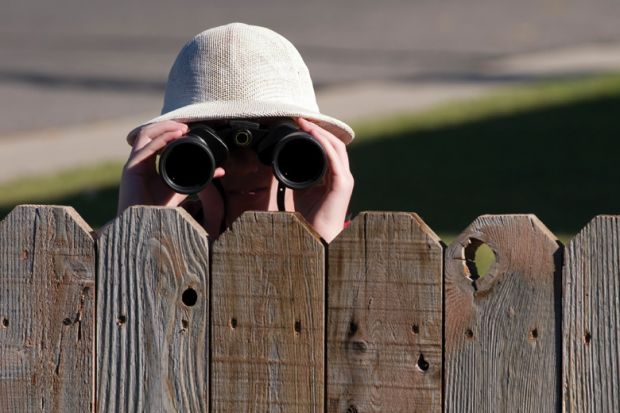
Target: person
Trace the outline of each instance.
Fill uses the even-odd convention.
[[[354,131],[342,121],[320,113],[308,69],[297,50],[287,39],[267,28],[239,23],[234,23],[207,30],[197,35],[182,48],[171,69],[166,86],[162,114],[130,131],[127,139],[132,148],[123,170],[119,194],[118,214],[133,205],[183,206],[202,224],[210,235],[218,235],[246,210],[277,211],[277,181],[270,166],[260,162],[255,152],[245,148],[234,148],[223,165],[215,169],[212,182],[197,194],[198,208],[182,194],[175,192],[166,185],[156,171],[156,157],[167,144],[184,136],[195,121],[214,125],[227,120],[251,120],[263,123],[282,118],[294,120],[299,128],[314,137],[323,148],[327,159],[327,171],[320,183],[305,189],[287,190],[284,199],[285,211],[298,211],[325,241],[330,242],[343,228],[354,184],[345,145],[354,138]]]

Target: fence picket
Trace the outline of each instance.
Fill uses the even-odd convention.
[[[327,352],[328,412],[440,412],[442,408],[441,394],[442,350],[442,259],[443,248],[438,238],[415,213],[361,213],[329,246],[328,331]]]
[[[446,390],[445,399],[447,412],[484,412],[533,411],[555,412],[560,400],[558,369],[560,316],[559,286],[562,250],[554,235],[533,215],[485,215],[475,220],[446,250],[445,275],[445,370]],[[487,274],[474,281],[473,252],[479,243],[485,243],[494,251],[496,260]]]
[[[93,380],[95,251],[90,228],[72,208],[48,206],[18,206],[0,224],[0,398],[0,412],[90,412],[93,400]]]
[[[247,212],[214,243],[211,263],[206,232],[182,209],[135,206],[103,229],[94,241],[89,227],[71,207],[20,205],[0,223],[0,411],[167,411],[398,412],[481,411],[620,411],[620,243],[620,216],[597,216],[564,249],[553,234],[533,215],[484,215],[475,220],[447,249],[429,227],[414,213],[364,212],[327,247],[299,215],[288,213]],[[474,250],[487,243],[497,258],[486,275],[478,276]]]
[[[294,214],[246,212],[214,243],[212,258],[212,410],[218,412],[259,411],[304,412],[322,412],[324,392],[324,247],[318,237]]]
[[[207,236],[203,229],[181,209],[151,207],[135,207],[128,210],[102,231],[98,240],[97,321],[97,412],[181,411],[208,412],[208,316],[209,302],[208,273],[209,265]]]
[[[618,332],[620,321],[620,216],[597,216],[566,246],[564,288],[563,341],[564,361],[563,366],[564,412],[620,412],[620,336]]]

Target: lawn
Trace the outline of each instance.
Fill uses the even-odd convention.
[[[405,114],[354,126],[359,135],[349,149],[352,169],[357,183],[350,211],[375,210],[415,211],[438,233],[449,239],[461,231],[478,215],[489,213],[534,213],[563,240],[568,239],[596,214],[615,213],[620,209],[620,193],[617,189],[620,173],[615,161],[620,151],[620,123],[615,118],[620,111],[620,74],[544,83],[504,90],[480,98],[440,106],[424,113]],[[0,185],[0,218],[19,203],[36,203],[72,205],[95,229],[114,217],[121,162],[66,172],[52,177],[27,179]]]
[[[617,166],[620,148],[620,75],[542,84],[506,91],[478,99],[444,106],[416,116],[399,116],[378,124],[359,127],[359,141],[350,147],[351,167],[356,180],[356,188],[352,202],[352,210],[393,210],[416,211],[437,233],[458,233],[480,214],[534,213],[554,232],[563,239],[577,232],[596,214],[616,214],[620,209],[620,170]]]
[[[111,162],[91,167],[64,171],[56,175],[26,178],[0,185],[0,218],[6,215],[18,204],[44,204],[65,205],[74,207],[87,222],[94,228],[98,228],[108,221],[114,218],[116,212],[118,185],[119,184],[123,162]]]

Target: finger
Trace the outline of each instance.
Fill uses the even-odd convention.
[[[348,157],[344,143],[337,138],[332,134],[319,126],[302,118],[298,118],[298,123],[302,130],[311,134],[323,147],[326,152],[330,166],[336,175],[345,176],[350,175],[350,173]]]
[[[133,141],[133,148],[140,149],[159,136],[165,133],[175,131],[180,131],[185,134],[188,130],[188,125],[174,121],[164,121],[147,125],[141,128],[134,134],[135,138]]]
[[[153,156],[166,146],[170,142],[183,136],[184,132],[175,129],[174,131],[166,132],[162,134],[155,139],[148,142],[148,144],[141,148],[135,147],[132,151],[128,164],[129,167],[140,163]]]
[[[349,169],[349,161],[346,146],[341,140],[331,133],[318,125],[303,118],[298,118],[298,123],[301,129],[311,134],[324,146],[329,145],[335,149],[340,160],[348,171]]]
[[[187,125],[178,122],[172,121],[166,121],[145,126],[140,132],[134,144],[134,148],[140,149],[149,144],[153,140],[165,133],[177,131],[181,131],[181,133],[186,133],[188,129]]]
[[[225,171],[224,168],[220,167],[217,167],[214,172],[213,176],[214,180],[216,178],[220,178],[224,176],[225,175]]]
[[[319,186],[330,188],[334,186],[334,182],[345,183],[349,177],[350,173],[345,167],[333,146],[321,136],[315,133],[313,135],[323,148],[326,155],[329,173],[325,174],[323,183]]]
[[[174,192],[173,194],[168,201],[166,205],[169,206],[178,206],[189,196],[186,194],[182,194]]]

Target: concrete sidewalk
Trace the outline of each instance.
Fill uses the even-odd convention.
[[[359,82],[321,88],[317,94],[321,111],[350,123],[371,118],[378,118],[397,113],[420,111],[441,103],[478,96],[504,86],[522,84],[537,80],[569,77],[616,71],[620,70],[620,43],[607,43],[512,56],[489,61],[482,69],[467,73],[454,73],[443,77],[385,81]],[[124,161],[130,150],[124,139],[128,131],[140,123],[157,115],[157,113],[137,113],[131,116],[79,124],[71,124],[62,128],[55,128],[3,135],[0,140],[0,183],[26,176],[51,173],[106,161]],[[153,97],[154,105],[161,101],[161,97]]]

